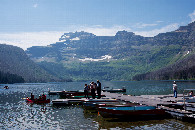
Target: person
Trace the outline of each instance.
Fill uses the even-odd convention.
[[[189,94],[190,97],[193,97],[194,96],[193,91],[190,91]]]
[[[91,82],[90,86],[91,88],[91,94],[93,99],[95,99],[96,93],[95,95],[96,85],[94,82]]]
[[[31,92],[31,98],[29,99],[34,100],[34,96]]]
[[[102,98],[101,97],[101,84],[99,80],[97,80],[97,89],[98,99]]]
[[[177,98],[177,86],[176,81],[174,81],[173,86],[174,97]]]
[[[43,92],[42,96],[42,100],[46,100],[46,94],[45,96]]]
[[[85,98],[89,99],[88,92],[89,89],[87,84],[85,84],[84,90]]]

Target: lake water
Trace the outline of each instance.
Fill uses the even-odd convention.
[[[47,93],[49,87],[51,91],[56,90],[82,90],[85,84],[90,82],[69,82],[65,83],[51,83],[29,84],[12,84],[8,85],[10,89],[3,89],[3,84],[0,85],[0,129],[150,129],[194,129],[195,125],[191,123],[186,122],[182,122],[174,119],[150,120],[146,121],[125,121],[107,120],[103,118],[96,113],[89,111],[84,110],[81,106],[57,107],[52,106],[52,103],[44,105],[30,104],[26,103],[24,99],[21,99],[31,95],[30,94],[32,91],[36,98],[37,97],[44,92],[47,96],[47,98],[54,99],[59,98],[56,96],[48,96]],[[126,87],[127,91],[127,94],[136,95],[159,94],[159,95],[166,94],[172,94],[172,81],[131,81],[129,82],[102,82],[102,87],[119,88]],[[177,82],[178,88],[179,93],[183,93],[183,89],[191,88],[195,89],[195,82]]]

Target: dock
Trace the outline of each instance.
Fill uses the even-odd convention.
[[[102,92],[102,96],[103,95],[101,99],[96,99],[76,98],[72,98],[60,99],[52,100],[53,105],[71,105],[75,104],[77,105],[82,104],[85,102],[109,102],[109,100],[113,102],[113,100],[127,102],[133,103],[137,103],[141,105],[151,106],[155,106],[158,109],[162,109],[171,117],[178,119],[182,121],[195,122],[195,97],[190,98],[188,95],[178,94],[177,98],[174,97],[173,94],[165,95],[144,95],[136,96],[118,93]],[[73,91],[50,91],[50,94],[57,94],[64,93],[72,95],[74,95],[74,93],[78,94],[83,94],[83,92]],[[191,100],[193,102],[188,102],[187,100]]]
[[[159,109],[163,109],[173,117],[180,120],[185,121],[195,122],[195,102],[192,103],[184,102],[183,98],[183,94],[178,94],[178,97],[176,98],[173,97],[173,94],[167,95],[144,95],[136,96],[120,94],[116,93],[102,92],[102,94],[106,96],[111,98],[134,103],[138,103],[142,105],[155,106]]]

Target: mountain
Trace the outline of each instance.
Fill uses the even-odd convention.
[[[47,46],[35,46],[27,49],[26,53],[31,59],[37,63],[51,74],[55,75],[56,77],[63,78],[69,77],[74,80],[93,80],[97,79],[108,80],[128,80],[132,79],[135,75],[152,72],[171,65],[184,59],[189,55],[194,54],[194,46],[195,40],[194,36],[195,28],[195,21],[186,26],[183,26],[176,30],[171,32],[163,33],[157,35],[153,37],[145,37],[136,35],[132,32],[122,31],[118,31],[115,36],[97,36],[91,33],[83,32],[65,33],[59,38],[59,42],[54,43]]]
[[[51,75],[36,64],[31,60],[21,48],[9,45],[1,44],[0,45],[0,77],[2,83],[3,83],[30,82],[42,82],[57,81],[58,79]]]
[[[187,45],[188,50],[183,52],[184,54],[183,58],[182,58],[176,62],[173,62],[173,64],[163,67],[160,69],[155,71],[149,72],[142,74],[137,75],[133,77],[133,80],[149,80],[153,79],[158,80],[179,79],[185,80],[190,79],[195,79],[195,56],[194,52],[195,42],[195,21],[187,26],[182,26],[177,30],[170,33],[174,36],[170,37],[170,35],[164,37],[167,39],[168,36],[172,39],[175,38],[178,43],[176,44],[180,44],[182,45],[181,47],[185,48]],[[185,42],[182,43],[180,39],[182,38]],[[181,53],[180,51],[179,53]]]

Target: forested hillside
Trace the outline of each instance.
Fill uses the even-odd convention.
[[[8,83],[27,82],[42,82],[57,81],[58,79],[51,75],[47,72],[41,68],[31,60],[29,58],[24,51],[20,48],[14,46],[8,45],[0,44],[0,77],[1,83]]]
[[[195,43],[194,37],[195,27],[195,21],[186,26],[183,26],[178,29],[174,31],[160,34],[154,37],[145,37],[136,35],[132,32],[122,31],[118,31],[115,36],[97,36],[93,34],[85,32],[65,33],[59,38],[60,41],[50,45],[46,46],[40,46],[28,48],[26,52],[32,60],[38,63],[39,65],[50,73],[60,78],[66,78],[68,77],[74,80],[91,80],[95,79],[110,80],[128,80],[135,79],[135,75],[152,72],[171,65],[185,59],[190,55],[193,55],[195,51],[194,47]],[[158,79],[153,77],[152,79]]]
[[[10,83],[8,84],[17,83],[24,83],[25,82],[23,78],[22,77],[15,74],[12,74],[0,72],[0,82],[1,84],[5,84]]]
[[[164,68],[160,69],[156,71],[150,72],[143,74],[137,75],[133,77],[133,80],[170,80],[170,79],[174,80],[178,79],[183,80],[194,80],[195,78],[195,54],[191,54],[184,59],[174,63]]]

